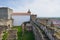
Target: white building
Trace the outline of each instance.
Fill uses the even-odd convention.
[[[16,13],[16,12],[12,14],[12,17],[14,21],[13,20],[13,25],[16,26],[20,26],[23,22],[30,21],[30,17],[31,13],[29,9],[28,12],[23,13],[25,12],[20,13],[22,12],[20,12]]]

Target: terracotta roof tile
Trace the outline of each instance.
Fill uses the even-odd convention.
[[[22,13],[24,12],[20,13],[16,12],[18,13],[14,13],[11,15],[32,15],[29,13]]]

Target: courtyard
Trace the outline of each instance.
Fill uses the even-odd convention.
[[[18,32],[17,32],[17,40],[33,40],[36,39],[34,38],[34,35],[32,31],[26,31],[25,29],[24,34],[22,33],[22,27],[21,26],[15,26],[15,27],[13,27],[12,29],[17,29]],[[23,34],[23,35],[22,34]]]

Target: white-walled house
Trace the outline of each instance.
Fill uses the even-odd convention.
[[[13,13],[12,16],[12,17],[14,21],[13,22],[13,26],[20,26],[23,22],[30,21],[30,17],[31,13],[30,11],[26,12],[21,12],[23,13],[20,12],[16,13],[18,12]]]

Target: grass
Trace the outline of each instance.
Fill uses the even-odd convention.
[[[32,31],[26,31],[26,29],[24,33],[22,37],[22,27],[20,26],[15,26],[11,28],[13,29],[17,29],[18,33],[17,31],[17,40],[35,40],[34,37],[34,35]],[[3,39],[1,40],[6,40],[7,35],[8,35],[7,31],[5,31],[3,37]]]
[[[22,28],[20,26],[18,29],[17,35],[18,33],[18,40],[22,40]]]
[[[11,29],[17,29],[18,30],[17,34],[18,38],[17,40],[35,40],[34,35],[32,31],[26,31],[26,29],[24,33],[22,37],[22,27],[20,26],[16,26]]]
[[[3,38],[2,40],[6,40],[8,33],[5,31],[6,32],[2,32],[4,33]]]
[[[11,28],[13,29],[17,29],[18,33],[17,31],[17,37],[18,35],[17,40],[21,40],[22,38],[22,27],[20,26],[15,26]]]
[[[35,40],[34,35],[32,31],[25,31],[23,36],[23,40]]]

